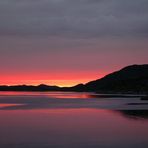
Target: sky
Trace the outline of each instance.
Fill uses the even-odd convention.
[[[148,0],[0,0],[0,85],[4,85],[29,84],[34,85],[43,84],[65,86],[71,86],[80,83],[85,83],[91,80],[98,79],[109,73],[120,69],[128,65],[137,64],[147,64],[148,62]]]

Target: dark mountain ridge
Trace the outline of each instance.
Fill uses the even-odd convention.
[[[144,64],[146,65],[131,65],[124,68],[120,70],[107,75],[104,77],[100,79],[93,81],[89,82],[82,86],[81,84],[81,89],[85,91],[89,91],[106,92],[123,92],[128,92],[130,93],[135,92],[139,93],[142,92],[148,92],[148,64]],[[77,86],[73,88],[76,90],[77,90]],[[80,90],[80,85],[79,88]]]
[[[0,86],[0,91],[59,91],[62,89],[60,87],[56,86],[50,86],[42,84],[41,84],[37,86],[27,85],[22,85],[8,86],[2,85],[4,86]]]
[[[104,77],[103,78],[92,81],[85,84],[79,84],[75,86],[71,87],[66,87],[50,86],[43,84],[41,84],[37,86],[26,85],[6,86],[0,86],[0,91],[90,91],[104,93],[148,93],[148,64],[143,64],[145,65],[132,65],[125,67],[124,68],[120,70],[107,75]]]

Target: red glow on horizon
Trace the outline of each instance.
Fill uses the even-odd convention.
[[[92,73],[75,73],[69,74],[71,73],[63,73],[59,75],[57,74],[49,74],[51,75],[45,74],[40,74],[36,75],[34,74],[30,74],[22,75],[24,74],[16,75],[15,74],[8,76],[10,75],[1,75],[0,85],[20,85],[24,84],[29,85],[35,85],[44,84],[51,85],[55,85],[63,87],[68,86],[73,86],[82,83],[84,84],[90,81],[101,78],[102,77],[106,74],[104,73],[99,74],[96,72]]]

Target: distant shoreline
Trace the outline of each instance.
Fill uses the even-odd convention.
[[[103,78],[88,82],[89,83],[83,84],[79,84],[75,86],[69,87],[50,86],[50,85],[41,84],[37,86],[29,85],[17,85],[13,86],[1,85],[0,87],[0,91],[20,91],[39,92],[56,91],[60,91],[71,92],[69,91],[78,92],[91,92],[107,94],[143,94],[141,95],[146,94],[148,95],[148,64],[143,64],[145,65],[131,65],[123,68],[118,71],[116,71],[107,75],[104,77]]]
[[[12,89],[11,91],[11,89],[5,90],[0,90],[0,92],[50,92],[48,93],[53,92],[77,92],[84,93],[82,92],[86,93],[84,92],[89,93],[93,93],[92,97],[96,97],[109,98],[123,97],[127,98],[126,97],[134,98],[135,97],[144,97],[148,95],[148,93],[146,92],[117,92],[111,91],[113,92],[109,91],[98,91],[100,92],[92,91],[81,91],[67,90],[63,90],[62,88],[58,90],[27,90],[29,89],[23,90],[19,90],[21,89],[16,90]]]

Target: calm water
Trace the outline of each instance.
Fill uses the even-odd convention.
[[[85,93],[66,93],[62,92],[40,93],[29,93],[25,92],[21,93],[5,92],[1,92],[0,95],[0,148],[114,148],[118,147],[123,148],[148,148],[148,113],[147,109],[141,110],[137,109],[137,105],[133,111],[133,105],[131,110],[127,110],[127,105],[131,99],[135,102],[140,102],[139,98],[97,98],[89,97],[93,94]],[[126,109],[123,111],[123,105]],[[118,108],[121,107],[121,110]]]

